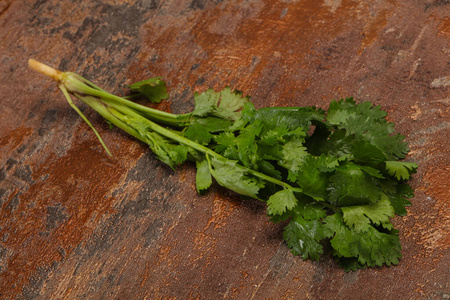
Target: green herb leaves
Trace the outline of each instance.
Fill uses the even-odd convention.
[[[166,83],[160,79],[162,77],[153,78],[135,83],[129,86],[130,89],[141,94],[154,103],[159,103],[163,100],[168,98],[169,96],[166,89]]]
[[[196,109],[202,112],[184,133],[190,138],[193,127],[198,134],[207,130],[210,136],[202,141],[222,159],[209,159],[209,171],[219,184],[243,195],[267,201],[268,214],[273,222],[287,222],[283,236],[294,255],[299,255],[304,259],[319,259],[323,252],[323,243],[328,241],[334,250],[333,254],[346,270],[358,268],[397,264],[401,248],[397,234],[390,220],[396,214],[406,214],[405,206],[411,203],[406,199],[413,196],[411,188],[405,182],[417,168],[417,164],[393,160],[406,157],[407,148],[402,136],[394,133],[393,125],[385,120],[386,112],[368,102],[358,104],[352,99],[333,101],[327,112],[313,108],[265,108],[256,110],[250,102],[243,102],[235,107],[242,109],[241,116],[228,126],[217,127],[204,125],[200,131],[195,126],[202,116],[206,120],[212,116],[230,121],[229,115],[216,115],[217,100],[221,95],[210,90],[205,95],[196,97]],[[203,173],[206,163],[197,164],[199,174]]]
[[[267,213],[272,222],[286,222],[283,236],[292,253],[306,259],[318,260],[323,253],[323,244],[330,243],[332,254],[345,270],[377,266],[397,264],[401,256],[399,238],[390,220],[395,214],[405,215],[414,191],[406,182],[417,169],[416,163],[400,161],[409,152],[403,136],[394,132],[394,125],[386,121],[386,112],[368,102],[356,103],[352,98],[331,102],[327,111],[311,107],[268,108],[256,109],[250,101],[240,93],[227,88],[219,92],[210,90],[194,96],[195,108],[190,114],[176,115],[149,108],[110,94],[79,76],[71,73],[51,72],[46,67],[43,73],[57,80],[71,105],[70,94],[86,103],[102,115],[106,120],[147,144],[160,160],[173,168],[187,160],[194,161],[197,169],[196,178],[196,190],[201,193],[208,189],[214,181],[224,187],[244,196],[258,199],[267,203]],[[165,84],[159,77],[130,85],[131,89],[150,98],[155,103],[167,98]]]
[[[286,212],[287,211],[291,210],[296,206],[297,202],[297,200],[292,189],[284,189],[280,191],[279,191],[271,196],[269,198],[267,202],[268,206],[268,213],[271,215],[280,215]]]

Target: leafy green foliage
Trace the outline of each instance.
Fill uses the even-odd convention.
[[[339,257],[350,258],[356,258],[361,265],[366,265],[370,267],[386,265],[398,264],[398,260],[401,256],[401,247],[398,236],[395,232],[391,232],[385,233],[372,226],[367,227],[367,230],[363,231],[352,230],[345,225],[342,213],[338,212],[324,219],[324,227],[328,235],[331,233],[332,238],[330,242],[335,251],[335,255]]]
[[[197,172],[196,173],[196,186],[198,193],[200,193],[208,189],[212,183],[212,178],[208,162],[206,159],[200,161],[196,161]]]
[[[397,161],[406,157],[408,149],[403,136],[395,133],[394,124],[387,122],[385,111],[369,102],[357,103],[351,98],[331,102],[327,112],[313,107],[285,107],[256,109],[249,99],[240,93],[227,88],[219,92],[211,90],[194,96],[195,108],[190,114],[176,115],[151,109],[111,95],[84,80],[77,82],[68,82],[71,88],[67,90],[96,110],[112,124],[122,129],[149,145],[158,158],[173,168],[188,159],[195,161],[197,169],[196,178],[196,187],[199,194],[209,188],[214,180],[220,185],[241,195],[258,199],[267,202],[267,214],[272,222],[286,222],[283,236],[292,253],[306,259],[318,260],[323,253],[325,243],[329,244],[336,259],[345,270],[353,270],[360,268],[397,264],[401,255],[401,247],[397,233],[389,219],[396,215],[406,215],[413,189],[406,182],[417,169],[416,163]],[[155,102],[166,98],[165,84],[158,77],[132,85],[132,89],[149,97]],[[178,131],[160,126],[158,122],[182,129]],[[77,81],[82,77],[73,76],[64,80]]]
[[[263,187],[263,183],[257,178],[250,176],[248,176],[246,168],[242,167],[235,161],[228,160],[222,159],[212,158],[209,165],[211,174],[220,185],[242,195],[257,198],[258,191]]]
[[[358,232],[365,232],[369,230],[372,225],[377,226],[381,226],[387,229],[392,229],[392,225],[389,218],[394,216],[394,209],[385,195],[379,202],[372,204],[363,205],[342,207],[343,218],[347,226],[351,229],[353,229]]]
[[[194,96],[195,104],[195,108],[192,115],[204,117],[210,115],[225,119],[229,119],[235,121],[239,119],[241,115],[241,111],[245,103],[249,101],[249,97],[243,97],[241,92],[233,91],[229,88],[225,88],[220,92],[216,92],[210,88],[205,92],[200,94],[196,93]]]
[[[386,170],[388,171],[389,175],[394,176],[399,180],[405,180],[409,179],[411,174],[414,173],[417,167],[417,164],[408,162],[392,161],[387,161],[385,162],[386,166]]]
[[[412,188],[407,184],[398,184],[395,188],[393,193],[389,194],[389,200],[391,204],[394,209],[395,213],[401,216],[406,216],[407,212],[405,207],[410,206],[411,206],[411,202],[406,198],[411,198],[414,196],[414,192]]]
[[[354,135],[355,140],[362,141],[366,141],[377,147],[390,159],[404,158],[408,150],[407,144],[403,142],[404,137],[399,134],[394,134],[394,125],[385,119],[387,113],[381,110],[380,106],[373,107],[370,102],[364,102],[357,105],[351,97],[344,100],[331,102],[327,114],[327,121],[331,124],[337,126],[337,128],[345,130],[347,136]]]
[[[335,173],[330,177],[329,192],[330,200],[334,203],[340,206],[344,206],[357,205],[371,203],[375,203],[379,201],[381,197],[381,189],[378,185],[378,179],[363,171],[364,169],[360,166],[351,162],[346,162],[337,167]]]
[[[159,134],[155,132],[148,132],[145,137],[146,142],[148,143],[152,151],[156,154],[159,159],[168,165],[172,168],[184,162],[187,158],[188,149],[186,146],[174,143]]]
[[[270,196],[267,202],[268,206],[268,211],[270,215],[275,215],[279,214],[280,215],[287,211],[287,210],[291,210],[297,204],[297,200],[292,189],[284,189]]]
[[[303,259],[307,259],[318,260],[323,252],[323,248],[321,244],[317,243],[324,237],[324,226],[317,220],[306,220],[300,215],[296,215],[287,226],[284,231],[283,236],[291,250],[292,248],[292,253],[296,255],[301,255]]]

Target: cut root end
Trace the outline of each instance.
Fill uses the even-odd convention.
[[[62,72],[42,63],[37,61],[33,59],[29,59],[28,63],[30,67],[34,70],[54,79],[55,81],[59,82],[62,78],[62,76],[63,72]]]

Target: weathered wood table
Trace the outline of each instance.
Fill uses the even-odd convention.
[[[160,298],[193,299],[446,299],[450,297],[449,275],[450,125],[450,3],[442,0],[407,1],[287,0],[248,1],[192,0],[105,0],[101,1],[35,0],[0,0],[0,299],[153,299]],[[193,165],[185,164],[175,172],[158,161],[143,144],[116,130],[110,130],[102,119],[84,105],[79,105],[99,131],[115,157],[108,157],[89,128],[67,104],[53,82],[27,68],[28,58],[34,58],[59,69],[77,72],[113,93],[125,94],[127,84],[155,76],[162,76],[167,81],[171,99],[153,107],[179,113],[193,109],[192,92],[229,86],[251,95],[256,106],[316,106],[326,108],[332,99],[354,96],[358,101],[369,100],[387,110],[398,131],[406,136],[411,149],[408,159],[421,165],[411,183],[417,192],[407,216],[394,218],[403,247],[403,257],[398,265],[344,273],[328,255],[317,262],[305,261],[291,255],[281,236],[283,225],[269,223],[263,204],[242,199],[216,186],[203,196],[196,195],[194,179],[195,171]]]

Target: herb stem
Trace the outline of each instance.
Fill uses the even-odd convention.
[[[142,115],[151,119],[171,126],[184,127],[188,125],[191,118],[191,114],[182,114],[178,115],[158,110],[138,104],[124,98],[109,93],[80,76],[74,73],[68,72],[63,73],[61,81],[70,92],[82,95],[89,95],[121,104],[132,109]]]
[[[226,160],[228,159],[212,150],[154,122],[157,121],[172,126],[184,127],[189,125],[192,115],[191,113],[178,115],[150,108],[109,93],[77,74],[70,72],[62,72],[34,60],[30,59],[29,62],[30,67],[39,72],[56,80],[67,99],[69,103],[80,115],[94,131],[103,146],[110,155],[109,151],[98,133],[87,119],[71,101],[69,94],[73,95],[77,98],[84,102],[113,124],[143,142],[148,143],[148,139],[144,131],[153,131],[158,133],[165,137],[178,142],[195,150],[220,160]],[[291,189],[296,192],[301,192],[300,188],[293,187],[287,183],[254,170],[243,166],[247,173],[261,179],[275,184],[287,189]]]
[[[93,101],[84,101],[100,114],[115,125],[117,121],[114,119],[119,119],[121,125],[126,124],[126,128],[119,127],[140,140],[146,142],[146,138],[142,130],[138,130],[134,129],[130,131],[129,128],[139,127],[140,128],[144,127],[147,130],[156,132],[167,138],[171,139],[211,157],[221,160],[227,160],[227,158],[208,148],[187,138],[176,133],[171,130],[161,126],[150,120],[144,117],[131,108],[109,98],[98,99],[108,107],[109,112],[115,117],[113,118],[107,113],[98,110],[99,107],[102,111],[104,106],[100,106]],[[247,173],[266,181],[273,183],[287,189],[291,189],[296,192],[301,192],[301,189],[292,186],[287,183],[262,173],[246,167],[244,167]],[[82,101],[93,97],[88,97],[77,95]],[[121,114],[116,113],[112,109],[113,109]],[[90,104],[96,104],[93,106]]]

